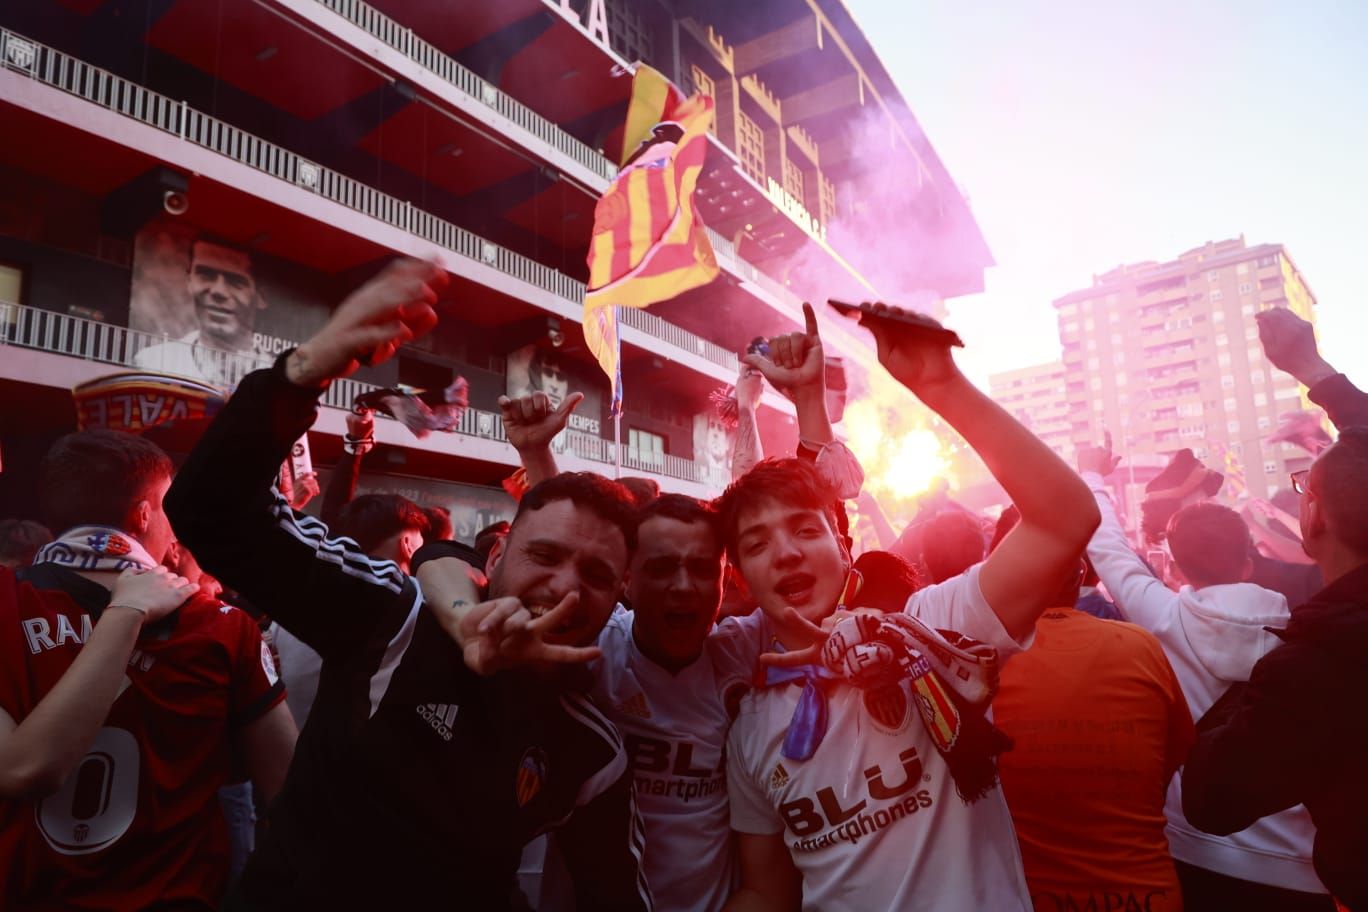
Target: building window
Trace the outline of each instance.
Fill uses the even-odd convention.
[[[1262,392],[1254,394],[1254,405],[1261,407],[1267,405],[1267,395]]]
[[[784,189],[796,200],[801,204],[805,204],[803,172],[796,162],[786,158],[783,163],[784,181]]]
[[[1223,310],[1217,309],[1212,314],[1212,322],[1224,322],[1225,318],[1225,314]]]
[[[620,0],[608,0],[607,6],[608,20],[608,29],[613,50],[627,60],[655,60],[653,35],[649,26],[636,4]]]
[[[1277,266],[1278,255],[1269,255],[1258,258],[1257,263],[1259,267]]]
[[[1264,470],[1266,474],[1271,475],[1277,474],[1280,468],[1279,463],[1275,460],[1265,460],[1264,465]]]
[[[759,183],[765,185],[764,151],[764,138],[762,129],[743,112],[738,111],[736,119],[737,127],[737,152],[744,170]]]
[[[1090,380],[1090,387],[1094,390],[1100,390],[1102,385],[1101,379],[1098,377],[1092,377]]]
[[[1218,270],[1212,270],[1207,272],[1207,277],[1208,281],[1214,283],[1220,280],[1220,274]]]
[[[1236,407],[1236,400],[1233,398],[1225,398],[1223,404],[1226,411],[1235,411]]]
[[[1237,265],[1236,269],[1237,275],[1246,275],[1249,271],[1249,262],[1242,262]]]
[[[1234,378],[1228,375],[1223,375],[1221,378],[1221,386],[1228,389],[1234,387]]]
[[[1090,357],[1087,362],[1088,370],[1093,371],[1099,370],[1100,362],[1097,357]]]
[[[1242,314],[1247,315],[1252,315],[1255,311],[1253,303],[1243,303],[1241,309]]]
[[[1239,284],[1239,293],[1243,295],[1251,294],[1254,289],[1253,283],[1245,282]]]
[[[1257,426],[1260,431],[1267,431],[1271,426],[1271,419],[1265,416],[1262,416],[1257,419]]]
[[[1128,377],[1126,373],[1123,372],[1116,374],[1115,381],[1118,386],[1125,386],[1128,382]]]
[[[1232,419],[1227,422],[1227,431],[1230,433],[1239,433],[1240,427],[1240,421]]]
[[[1219,301],[1223,299],[1223,293],[1220,289],[1216,289],[1211,291],[1209,296],[1211,301]]]
[[[663,436],[637,429],[629,428],[628,437],[628,458],[645,464],[656,465],[664,464],[665,441]]]
[[[1246,339],[1257,339],[1259,334],[1257,325],[1250,325],[1246,327],[1245,333]]]
[[[829,223],[835,220],[837,208],[835,184],[819,172],[818,177],[820,197],[819,201],[821,218],[824,223]]]

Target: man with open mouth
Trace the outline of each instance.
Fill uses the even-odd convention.
[[[1010,816],[997,781],[995,758],[1009,743],[985,716],[1001,660],[1022,649],[1068,567],[1075,565],[1099,517],[1086,487],[1052,451],[972,385],[957,369],[945,340],[880,316],[881,306],[861,320],[874,333],[883,366],[971,444],[1021,511],[1022,521],[986,560],[957,577],[914,593],[901,613],[836,613],[840,606],[858,604],[850,552],[839,533],[831,481],[802,460],[766,460],[732,485],[717,503],[728,555],[761,610],[767,642],[765,686],[744,696],[726,746],[732,827],[739,832],[740,885],[731,909],[882,910],[1029,910],[1031,905]],[[805,352],[780,352],[774,357],[802,364]]]

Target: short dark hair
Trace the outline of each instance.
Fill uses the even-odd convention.
[[[479,555],[482,560],[487,560],[490,553],[495,543],[507,535],[511,524],[507,521],[498,521],[480,530],[475,537],[473,544],[474,549]]]
[[[887,613],[901,612],[906,606],[908,599],[924,585],[916,566],[898,554],[878,550],[865,552],[854,562],[853,569],[861,574],[863,581],[849,608],[871,608]]]
[[[1335,537],[1356,554],[1368,556],[1368,426],[1351,426],[1340,429],[1339,439],[1316,460],[1311,471],[1313,489],[1324,510]]]
[[[19,519],[0,520],[0,565],[19,566],[31,564],[38,549],[52,541],[53,537],[49,529],[36,521]]]
[[[922,558],[932,582],[939,583],[958,575],[983,559],[985,546],[983,526],[976,516],[958,509],[947,509],[933,516],[927,523],[923,535]]]
[[[1175,513],[1168,523],[1167,537],[1171,554],[1183,574],[1194,587],[1238,583],[1244,580],[1245,568],[1253,547],[1251,534],[1243,518],[1230,508],[1212,502],[1200,502],[1183,507]]]
[[[654,500],[638,508],[636,519],[638,530],[648,520],[658,517],[664,517],[688,524],[700,523],[706,526],[718,543],[718,556],[723,552],[722,538],[717,511],[711,504],[689,496],[675,493],[667,493],[661,495]]]
[[[652,479],[635,476],[630,476],[618,479],[619,483],[629,491],[638,507],[644,506],[660,496],[660,485]]]
[[[450,510],[441,506],[433,505],[420,508],[427,519],[428,527],[425,533],[425,538],[435,541],[444,541],[453,539],[454,530]]]
[[[150,486],[173,475],[173,463],[162,449],[147,439],[127,432],[103,429],[95,429],[72,433],[59,438],[48,451],[41,464],[39,486],[41,515],[49,528],[61,532],[75,526],[87,524],[122,527],[139,501],[143,499]]]
[[[623,535],[629,555],[635,551],[637,539],[636,507],[629,491],[619,483],[596,473],[584,472],[565,472],[536,484],[523,495],[509,529],[511,535],[523,514],[539,510],[555,501],[570,500],[575,506],[586,508],[600,518],[617,527]]]
[[[331,529],[333,535],[351,538],[363,552],[371,554],[387,539],[406,530],[428,531],[428,519],[422,509],[410,499],[391,493],[378,493],[358,496],[343,507]]]
[[[535,390],[542,390],[541,381],[541,375],[548,366],[553,366],[565,373],[565,362],[559,353],[545,350],[539,347],[535,347],[528,363],[528,377],[530,386]]]
[[[203,243],[240,254],[248,260],[249,267],[254,269],[256,264],[250,249],[208,233],[200,233],[193,238],[187,251],[189,264],[193,265],[195,258],[195,248]]]
[[[770,458],[760,462],[739,479],[733,481],[715,502],[724,544],[733,563],[737,560],[736,543],[741,513],[763,503],[777,501],[803,509],[815,510],[825,515],[833,533],[839,537],[839,523],[836,514],[837,493],[810,462],[796,458]]]

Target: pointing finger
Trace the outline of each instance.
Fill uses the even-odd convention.
[[[817,321],[813,307],[810,303],[804,302],[803,307],[806,329],[806,334],[810,336],[819,336],[819,330]]]

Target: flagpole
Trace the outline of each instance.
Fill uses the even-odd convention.
[[[615,479],[621,479],[622,475],[621,436],[621,417],[623,409],[621,402],[621,357],[619,312],[618,307],[614,305],[615,344],[618,348],[618,360],[617,375],[614,379],[614,392],[615,407],[613,408],[614,430]]]

